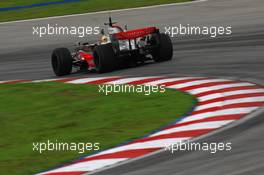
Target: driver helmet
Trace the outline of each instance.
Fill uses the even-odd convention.
[[[108,43],[108,37],[104,35],[101,37],[101,44],[105,44]]]
[[[120,29],[116,27],[109,27],[108,29],[108,33],[111,34],[119,33],[120,31]]]

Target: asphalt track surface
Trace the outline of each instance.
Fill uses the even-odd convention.
[[[206,76],[236,78],[251,80],[264,85],[264,12],[264,0],[210,0],[205,2],[176,6],[171,6],[140,10],[134,10],[122,12],[115,12],[111,14],[122,24],[128,23],[130,28],[141,27],[150,24],[163,28],[167,26],[176,26],[180,23],[202,26],[232,26],[233,35],[214,38],[203,36],[187,36],[173,39],[174,51],[174,61],[157,64],[151,63],[143,66],[115,71],[111,73],[100,75],[93,73],[87,73],[75,74],[70,76],[84,76],[88,77],[120,75],[125,76],[145,76],[162,75],[185,76]],[[121,174],[132,175],[176,175],[205,174],[214,175],[227,174],[234,175],[263,174],[264,170],[264,135],[264,114],[262,113],[248,122],[205,139],[205,141],[232,141],[232,152],[221,152],[213,155],[206,152],[182,152],[172,155],[168,153],[163,153],[108,170],[104,171],[98,174],[117,175]],[[54,47],[69,46],[81,39],[75,37],[67,36],[56,36],[40,38],[32,35],[32,26],[40,26],[48,23],[53,24],[73,26],[84,25],[96,26],[105,22],[107,14],[96,14],[71,17],[14,23],[0,24],[0,80],[21,79],[40,79],[55,78],[50,65],[50,53]],[[95,41],[95,37],[90,37]]]

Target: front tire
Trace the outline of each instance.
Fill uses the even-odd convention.
[[[163,33],[160,34],[153,37],[154,43],[159,45],[159,47],[157,49],[153,50],[152,55],[154,61],[159,62],[171,60],[173,55],[173,49],[172,42],[169,36]]]
[[[97,72],[102,73],[110,72],[115,70],[117,67],[117,60],[113,49],[112,44],[109,43],[109,44],[100,45],[95,48],[94,53],[94,61],[96,66]]]
[[[69,75],[71,73],[72,69],[72,57],[70,51],[66,48],[58,48],[54,50],[51,57],[51,60],[54,73],[58,76]]]

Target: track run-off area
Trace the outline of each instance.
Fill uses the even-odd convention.
[[[170,89],[176,89],[190,94],[196,97],[198,102],[192,113],[171,125],[146,137],[128,143],[124,145],[120,146],[94,154],[68,164],[57,169],[38,174],[41,175],[57,175],[61,174],[74,175],[79,175],[92,172],[101,168],[127,161],[131,159],[140,157],[155,152],[157,152],[174,144],[192,139],[199,136],[207,134],[238,120],[258,109],[264,104],[264,87],[249,82],[234,80],[209,78],[203,77],[179,77],[175,78],[171,77],[131,77],[127,78],[123,77],[102,77],[98,78],[71,78],[48,80],[30,81],[26,80],[12,81],[4,81],[0,83],[6,84],[21,83],[35,82],[35,83],[48,81],[55,82],[75,84],[90,84],[94,85],[105,84],[120,84],[143,85],[163,85]]]

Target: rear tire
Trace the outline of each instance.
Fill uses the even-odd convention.
[[[167,61],[172,59],[173,53],[173,49],[172,42],[169,36],[163,33],[156,35],[153,37],[154,41],[154,43],[159,45],[159,48],[156,49],[152,51],[153,60],[157,62]]]
[[[96,66],[97,72],[102,73],[110,72],[115,70],[117,67],[117,60],[113,49],[112,44],[109,43],[109,44],[100,45],[95,48],[94,53],[94,61]]]
[[[72,57],[70,51],[66,48],[58,48],[54,50],[51,57],[51,60],[54,73],[58,76],[69,75],[71,73],[72,69]]]

